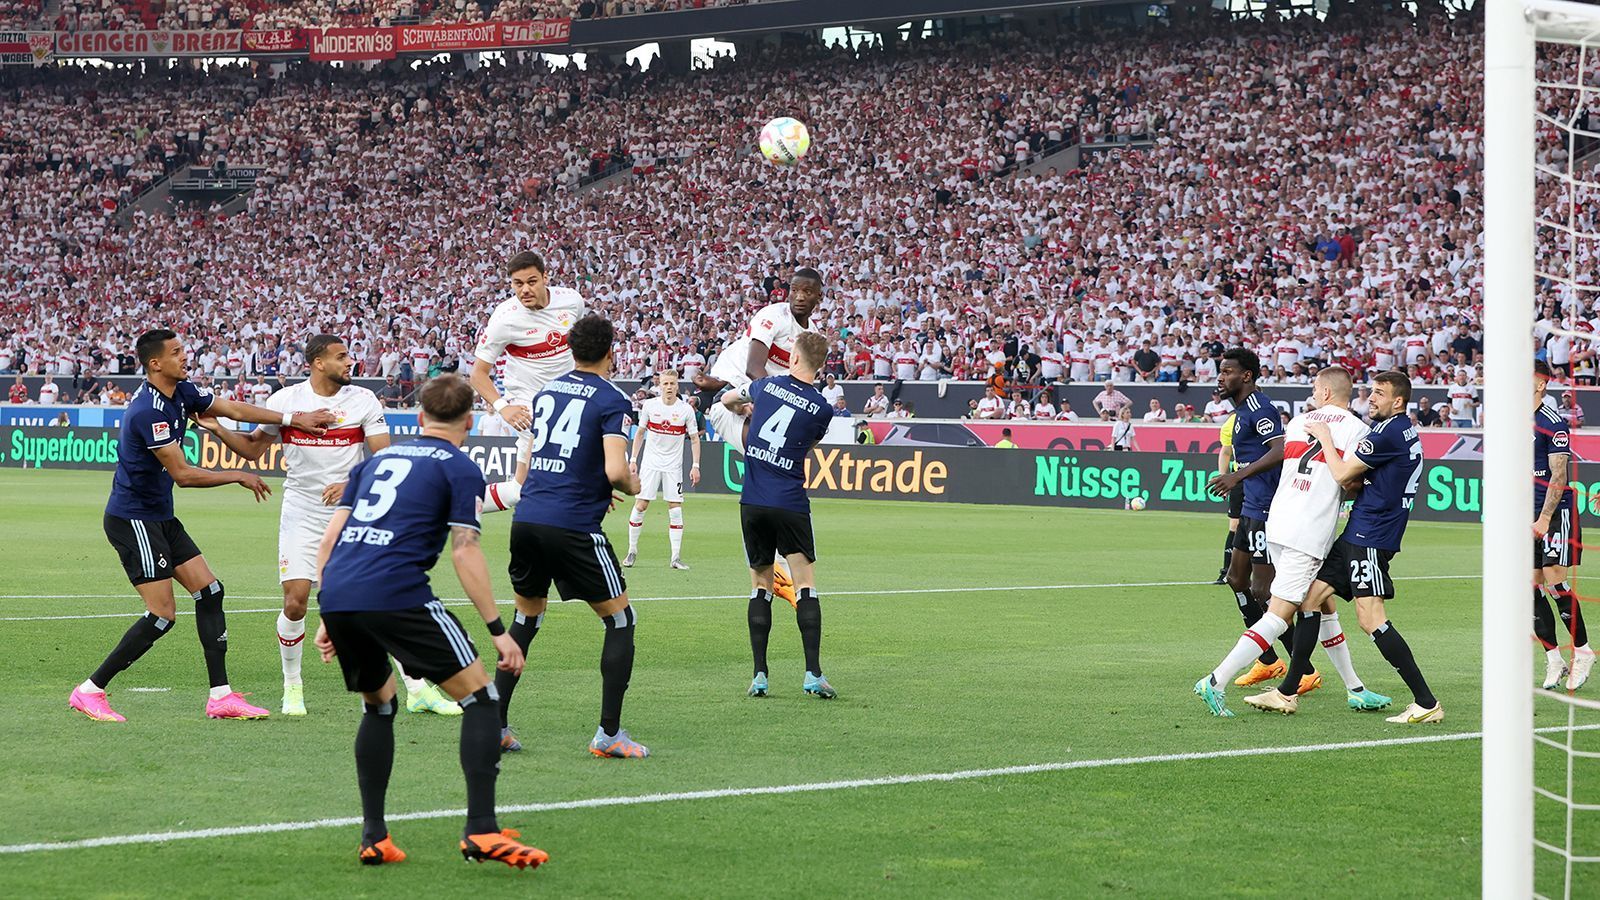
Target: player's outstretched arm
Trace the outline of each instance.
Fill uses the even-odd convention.
[[[481,534],[476,529],[454,524],[451,528],[452,546],[452,562],[457,575],[469,598],[489,629],[498,655],[497,669],[520,675],[525,665],[522,651],[506,631],[494,599],[487,563],[481,547]]]
[[[752,402],[748,392],[748,388],[740,388],[728,392],[721,400],[722,404],[731,411],[742,415],[745,411],[741,409]]]
[[[698,390],[712,392],[716,392],[727,386],[727,382],[722,381],[705,374],[700,374],[691,380]]]
[[[767,377],[767,364],[770,352],[769,346],[761,340],[752,338],[747,357],[746,376],[752,383]]]
[[[637,495],[640,491],[640,478],[631,468],[629,463],[627,439],[620,435],[607,434],[603,440],[606,474],[613,487],[629,495]]]
[[[190,466],[184,456],[181,447],[176,443],[169,443],[152,451],[178,486],[188,488],[205,488],[237,483],[251,491],[259,502],[271,494],[270,487],[255,473],[245,471],[219,472]]]
[[[1306,432],[1322,446],[1324,460],[1334,478],[1343,485],[1348,485],[1359,480],[1371,467],[1354,456],[1347,457],[1337,449],[1330,427],[1324,422],[1306,422]]]
[[[336,422],[337,417],[327,409],[287,414],[259,406],[216,396],[206,410],[207,414],[255,424],[281,425],[320,435],[326,432],[326,427]]]
[[[260,428],[248,433],[242,433],[223,426],[218,419],[208,413],[204,415],[196,415],[195,422],[216,436],[226,447],[242,457],[254,461],[260,459],[276,439],[274,435]]]
[[[1224,497],[1237,485],[1256,474],[1277,469],[1281,466],[1284,458],[1284,439],[1280,436],[1269,440],[1268,451],[1259,459],[1234,473],[1220,473],[1213,476],[1208,483],[1209,490],[1215,496]]]
[[[532,419],[531,410],[528,406],[519,404],[508,404],[495,386],[493,376],[493,364],[480,359],[475,360],[469,379],[470,384],[491,408],[498,415],[516,430],[525,431],[530,427]]]

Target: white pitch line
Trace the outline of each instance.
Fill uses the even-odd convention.
[[[1160,581],[1136,583],[1068,584],[1012,586],[996,586],[838,591],[824,592],[829,597],[864,597],[901,595],[1062,590],[1117,589],[1166,587],[1213,586],[1211,581]],[[67,621],[115,618],[125,618],[134,613],[125,611],[113,613],[0,617],[0,622]],[[706,595],[643,597],[630,598],[630,602],[729,600],[748,600],[748,594],[734,595]],[[1399,581],[1454,580],[1479,579],[1482,575],[1448,575],[1402,576],[1393,579]],[[228,614],[263,614],[281,612],[281,606],[267,608],[227,609]],[[83,599],[101,595],[31,596],[16,595],[0,599]],[[471,602],[464,598],[448,598],[443,600],[444,606],[468,606]],[[278,599],[274,597],[246,596],[239,599]],[[182,610],[177,610],[179,616],[190,615]],[[131,600],[131,595],[116,595]]]
[[[498,814],[532,813],[757,796],[768,796],[942,782],[1136,765],[1405,746],[1475,740],[1483,737],[1480,731],[1283,747],[1261,747],[1129,757],[1095,759],[807,783],[605,797],[542,803],[497,806]],[[101,847],[159,843],[355,826],[362,823],[361,817],[332,817],[321,819],[99,837],[67,841],[0,845],[0,854],[16,854]],[[463,817],[465,809],[438,809],[389,815],[387,821],[411,821]],[[1542,733],[1568,730],[1566,725],[1535,729]],[[1572,730],[1592,730],[1600,725],[1578,726]]]

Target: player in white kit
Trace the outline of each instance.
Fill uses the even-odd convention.
[[[628,552],[621,565],[632,568],[637,558],[638,544],[646,511],[659,492],[669,505],[669,538],[671,550],[670,568],[685,570],[689,568],[681,559],[683,528],[682,507],[683,449],[686,440],[692,448],[692,463],[689,477],[692,485],[697,485],[700,477],[700,447],[699,430],[694,411],[690,404],[679,399],[679,374],[670,369],[657,374],[660,397],[650,398],[643,403],[629,456],[630,471],[640,476],[641,489],[629,521]]]
[[[695,385],[703,390],[741,389],[762,378],[789,373],[795,341],[802,332],[817,330],[811,327],[810,318],[822,300],[822,277],[814,268],[798,268],[792,276],[787,301],[767,305],[754,314],[744,336],[732,343],[719,354],[710,374],[696,380]],[[734,412],[720,402],[712,402],[704,414],[721,438],[742,453],[744,449],[744,427],[749,408],[745,406],[743,415]],[[780,564],[775,570],[775,592],[793,607],[797,601],[792,582]]]
[[[287,472],[280,515],[278,558],[284,606],[276,624],[284,679],[282,714],[305,716],[301,670],[307,606],[316,578],[316,556],[323,534],[342,496],[348,472],[368,455],[388,447],[391,439],[381,403],[372,391],[352,384],[349,375],[352,364],[346,344],[335,335],[313,335],[305,345],[309,379],[274,392],[263,405],[286,415],[302,410],[327,407],[337,418],[324,435],[315,435],[286,426],[264,425],[248,434],[213,428],[226,445],[248,459],[259,460],[275,442],[282,441]],[[406,678],[408,710],[460,715],[460,708],[436,688],[418,679]]]
[[[1292,419],[1286,431],[1282,469],[1266,526],[1266,539],[1276,567],[1267,613],[1250,626],[1218,668],[1197,682],[1194,689],[1215,716],[1232,716],[1225,703],[1224,686],[1241,670],[1287,631],[1298,610],[1300,615],[1292,658],[1284,684],[1296,691],[1302,677],[1311,671],[1309,658],[1318,638],[1341,674],[1354,708],[1382,708],[1389,699],[1368,691],[1356,676],[1332,600],[1310,601],[1310,588],[1336,537],[1344,491],[1324,460],[1326,452],[1345,456],[1371,430],[1347,408],[1353,384],[1347,371],[1336,366],[1320,370],[1313,387],[1313,408]],[[1297,709],[1298,695],[1274,689],[1245,701],[1258,708],[1292,714]],[[1336,446],[1325,447],[1309,435],[1305,425],[1313,420],[1327,425]]]
[[[469,382],[490,407],[518,433],[518,467],[513,479],[488,485],[483,509],[485,513],[512,509],[518,500],[528,471],[528,453],[534,439],[529,430],[534,421],[533,398],[548,382],[573,370],[575,364],[566,338],[571,326],[585,313],[586,303],[577,290],[549,285],[544,259],[536,253],[526,251],[515,254],[506,266],[514,295],[496,306],[480,337]],[[503,377],[504,395],[494,384],[494,367],[503,354],[505,358]]]

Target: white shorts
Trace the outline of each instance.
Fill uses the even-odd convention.
[[[706,413],[706,418],[711,424],[719,438],[742,453],[744,449],[743,431],[746,420],[728,409],[721,401],[721,397],[712,403]]]
[[[281,511],[278,548],[280,583],[292,580],[316,580],[316,557],[323,535],[337,507],[323,505],[319,499],[312,499],[298,493],[284,492]]]
[[[1268,541],[1268,549],[1276,573],[1271,584],[1271,597],[1298,605],[1306,599],[1323,561],[1303,551]]]
[[[651,501],[656,499],[658,491],[662,494],[662,498],[668,502],[679,503],[683,502],[683,477],[681,469],[675,472],[665,469],[644,468],[640,470],[641,490],[636,499]]]

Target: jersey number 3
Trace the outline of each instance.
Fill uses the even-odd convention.
[[[376,464],[366,490],[352,511],[352,516],[359,521],[370,522],[381,518],[395,503],[399,486],[411,473],[413,465],[411,460],[399,457],[383,459]]]

